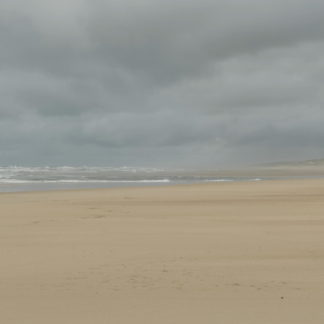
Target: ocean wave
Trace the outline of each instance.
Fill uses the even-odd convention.
[[[49,166],[37,167],[15,166],[0,166],[0,183],[14,184],[33,183],[156,183],[160,183],[169,182],[168,176],[162,173],[163,169],[140,167],[138,168],[125,166],[117,167],[96,167],[80,166],[76,167],[68,166],[63,166],[55,167]]]
[[[260,178],[239,178],[231,179],[222,178],[218,179],[206,179],[205,182],[231,182],[236,181],[234,182],[241,181],[261,181],[264,179]]]
[[[0,184],[31,184],[36,183],[40,184],[45,183],[43,184],[60,183],[168,183],[172,181],[169,179],[154,179],[132,180],[82,180],[78,179],[54,180],[29,180],[9,179],[0,179]]]
[[[88,172],[86,171],[93,172],[131,172],[129,173],[140,172],[148,173],[157,172],[162,172],[166,171],[165,169],[149,167],[131,167],[127,166],[115,167],[106,166],[102,167],[96,166],[50,166],[36,167],[18,166],[12,165],[14,166],[0,166],[0,172],[12,172],[16,173],[23,172],[29,173],[38,172]]]

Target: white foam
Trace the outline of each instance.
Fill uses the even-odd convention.
[[[209,179],[205,180],[205,182],[232,182],[235,180],[231,179]]]

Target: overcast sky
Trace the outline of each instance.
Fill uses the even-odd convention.
[[[272,161],[304,159],[324,157],[324,0],[50,0],[0,0],[0,165],[100,165],[216,167]]]

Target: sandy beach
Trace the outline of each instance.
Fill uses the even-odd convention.
[[[1,258],[0,295],[0,324],[82,324],[86,323],[97,324],[195,324],[199,323],[210,324],[279,324],[324,324],[324,180],[290,180],[286,181],[273,181],[218,183],[153,187],[66,191],[11,193],[0,194],[0,236]]]

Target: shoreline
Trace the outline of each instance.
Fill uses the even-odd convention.
[[[275,179],[282,180],[287,179],[324,178],[324,164],[316,163],[312,164],[306,163],[287,165],[282,164],[259,167],[247,167],[239,169],[221,169],[217,170],[199,169],[165,169],[120,167],[118,168],[108,167],[13,167],[15,166],[0,167],[0,192],[39,191],[45,190],[86,189],[106,188],[115,187],[133,187],[169,185],[188,183],[221,182],[230,181],[250,181]]]
[[[22,193],[26,192],[35,193],[39,192],[66,191],[68,192],[76,190],[98,190],[126,188],[144,188],[167,187],[194,185],[214,184],[231,183],[242,183],[259,182],[278,181],[311,180],[323,180],[324,176],[293,176],[271,177],[260,177],[248,179],[249,178],[234,178],[206,180],[178,181],[174,180],[157,182],[150,182],[146,183],[142,182],[137,183],[130,181],[127,185],[125,182],[113,181],[114,185],[111,186],[105,185],[101,182],[93,182],[87,183],[89,186],[83,186],[83,181],[77,184],[68,182],[42,182],[20,183],[0,183],[0,194],[17,193]],[[100,186],[92,186],[92,184],[96,184]],[[44,189],[40,189],[43,185]],[[18,187],[24,188],[22,190]],[[37,189],[33,189],[34,186]]]

